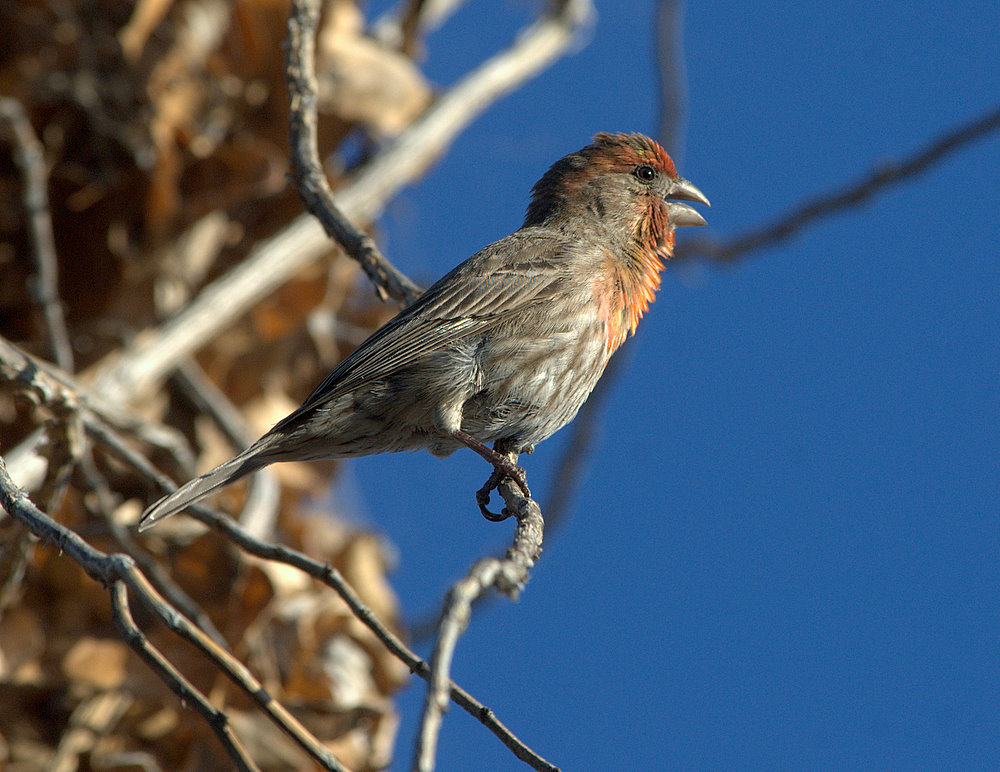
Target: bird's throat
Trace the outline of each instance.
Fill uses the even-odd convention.
[[[634,248],[621,255],[608,255],[605,264],[605,272],[595,281],[594,288],[598,303],[599,314],[606,326],[606,350],[608,357],[635,331],[639,320],[648,309],[660,285],[660,273],[664,268],[664,260],[672,254],[673,240],[673,231],[667,231],[667,236],[660,241],[657,248],[650,248],[649,242],[637,242]]]

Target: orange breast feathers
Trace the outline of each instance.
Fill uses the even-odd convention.
[[[623,256],[608,253],[603,264],[603,269],[593,280],[593,290],[600,317],[606,324],[606,350],[609,357],[636,328],[639,320],[648,309],[660,285],[660,273],[665,267],[663,261],[672,255],[674,243],[674,231],[664,227],[665,213],[653,204],[646,210],[636,226],[634,247]]]

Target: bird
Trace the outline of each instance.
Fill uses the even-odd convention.
[[[587,146],[556,161],[534,185],[523,225],[462,262],[376,331],[336,367],[298,407],[244,451],[160,499],[144,512],[139,525],[140,531],[247,475],[274,462],[334,459],[421,449],[443,458],[466,446],[493,465],[490,481],[476,495],[482,511],[489,519],[503,519],[487,510],[488,493],[508,477],[529,497],[525,474],[516,459],[571,421],[596,385],[614,351],[631,335],[656,295],[665,261],[673,254],[675,228],[707,224],[701,213],[683,201],[711,205],[696,185],[679,176],[669,155],[657,142],[640,133],[599,133]]]

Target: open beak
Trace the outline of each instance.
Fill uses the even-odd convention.
[[[674,228],[688,226],[700,226],[708,224],[698,211],[687,205],[668,200],[666,206],[668,217]],[[682,178],[678,178],[672,181],[668,194],[668,199],[678,199],[700,203],[708,206],[712,206],[706,196],[692,183]]]

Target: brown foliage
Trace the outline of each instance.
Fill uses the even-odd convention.
[[[78,372],[84,374],[138,331],[161,322],[260,242],[302,213],[298,194],[287,184],[287,102],[281,46],[289,5],[283,0],[157,0],[53,3],[11,0],[0,5],[0,92],[19,101],[44,149],[61,299]],[[106,590],[51,548],[39,546],[11,518],[0,516],[0,766],[12,770],[92,768],[224,769],[230,764],[201,718],[183,706],[122,641],[111,618]],[[396,721],[390,698],[407,674],[335,595],[287,566],[247,557],[215,533],[181,519],[141,541],[222,634],[227,644],[279,700],[350,768],[375,768],[388,762]],[[331,250],[330,261],[303,272],[199,353],[199,365],[243,413],[253,435],[295,405],[352,346],[390,313],[357,287],[357,266]],[[381,134],[396,132],[426,104],[431,94],[408,58],[390,51],[384,59],[396,79],[386,94],[352,93],[353,84],[338,77],[356,55],[380,58],[355,22],[353,3],[334,3],[323,38],[329,111],[321,119],[321,147],[330,152],[362,121]],[[273,537],[338,568],[383,621],[391,624],[397,614],[379,541],[303,509],[305,495],[321,496],[333,466],[284,469],[285,494]],[[36,269],[16,145],[0,133],[0,333],[41,358],[49,358],[42,308],[32,290]],[[143,505],[157,496],[145,480],[96,447],[66,451],[78,462],[67,494],[50,503],[48,512],[102,550],[127,551],[112,525],[132,527]],[[140,626],[190,680],[226,712],[262,769],[308,768],[312,762],[199,654],[136,609]],[[180,427],[197,450],[199,468],[209,466],[234,450],[211,421],[173,381],[159,396],[135,407],[148,420]],[[8,451],[50,415],[8,385],[0,394],[0,449]],[[402,111],[374,123],[379,98],[400,103]],[[175,478],[195,471],[154,455]],[[238,489],[219,500],[235,513],[244,499]]]

